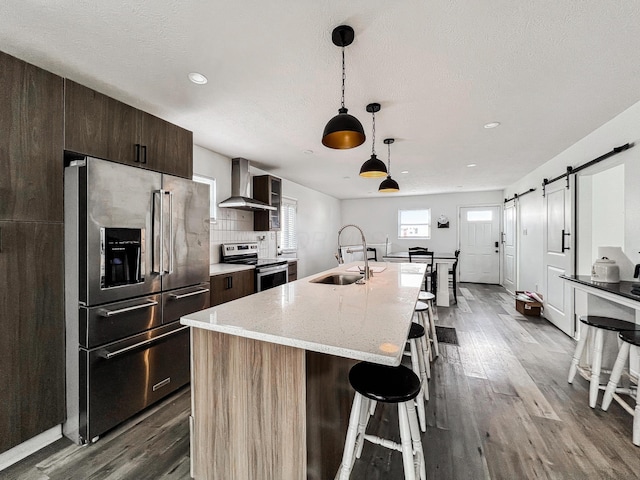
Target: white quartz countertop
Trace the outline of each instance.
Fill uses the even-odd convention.
[[[425,270],[425,264],[370,262],[370,265],[386,265],[385,271],[376,274],[365,284],[338,285],[311,283],[310,280],[332,273],[354,274],[346,270],[358,263],[354,262],[280,286],[182,317],[181,324],[224,333],[339,356],[388,365],[399,365]]]
[[[210,264],[210,276],[214,276],[220,274],[231,273],[246,270],[251,270],[255,268],[253,265],[229,264],[220,263],[218,264]]]

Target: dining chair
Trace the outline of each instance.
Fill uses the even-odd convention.
[[[449,281],[452,285],[454,296],[454,303],[457,304],[457,276],[458,258],[460,253],[459,249],[455,251],[455,260],[453,264],[451,269],[447,270],[450,277]]]
[[[425,291],[427,288],[427,278],[431,281],[431,291],[433,291],[435,282],[434,256],[434,252],[428,250],[428,248],[422,247],[409,247],[408,250],[409,258],[410,262],[419,261],[427,264],[427,268],[425,272]]]

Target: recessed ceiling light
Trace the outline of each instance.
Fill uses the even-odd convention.
[[[349,179],[352,177],[348,176],[344,176],[343,179]]]
[[[309,149],[305,150],[304,149],[303,153],[309,155],[309,154],[313,154],[314,153],[313,150]]]
[[[404,170],[404,171],[399,172],[402,174],[408,174],[409,172],[408,170]]]
[[[484,125],[485,130],[486,129],[492,129],[498,127],[500,124],[500,122],[491,122]]]
[[[462,185],[457,185],[456,188],[461,188],[464,186]]]
[[[473,163],[467,165],[468,168],[472,168],[477,166],[477,164]]]
[[[190,81],[196,84],[205,84],[209,81],[208,80],[204,75],[196,72],[192,72],[188,74],[188,79],[189,77]]]

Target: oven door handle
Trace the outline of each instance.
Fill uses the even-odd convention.
[[[147,308],[158,305],[158,301],[149,301],[142,304],[135,305],[115,310],[103,309],[99,310],[99,315],[103,317],[109,317],[133,311],[140,309]]]
[[[118,356],[140,347],[149,345],[159,340],[168,336],[176,334],[187,329],[191,326],[184,326],[182,327],[165,333],[152,338],[118,350],[111,352],[104,350],[99,354],[102,358],[107,359],[111,359]]]
[[[256,273],[259,275],[273,273],[275,273],[283,271],[288,271],[288,266],[289,265],[285,264],[284,265],[280,265],[271,267],[262,267],[256,268]]]
[[[210,291],[209,289],[201,289],[199,290],[183,294],[170,294],[170,297],[175,300],[178,300],[189,297],[206,293]]]

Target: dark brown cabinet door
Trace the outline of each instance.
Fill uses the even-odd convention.
[[[245,271],[235,272],[226,274],[222,274],[210,277],[210,284],[211,306],[215,306],[245,296],[255,293],[254,270],[247,270]]]
[[[139,165],[140,159],[135,145],[139,143],[140,119],[139,110],[70,80],[65,80],[65,149],[71,151],[126,164]]]
[[[64,315],[63,265],[63,223],[53,224],[29,222],[0,222],[0,278],[4,279],[0,294],[0,383],[0,422],[2,433],[0,437],[0,453],[64,421],[65,412]]]
[[[145,147],[145,167],[156,171],[191,179],[193,172],[193,138],[191,132],[152,115],[141,112],[142,126],[141,144]]]
[[[293,261],[288,263],[288,282],[291,282],[297,280],[297,261]]]
[[[256,211],[254,214],[254,231],[279,231],[281,228],[281,196],[282,192],[281,183],[281,179],[270,175],[253,176],[253,197],[257,200],[264,202],[271,206],[276,207],[276,210],[266,211]]]
[[[63,157],[62,153],[63,129],[63,79],[59,77],[4,53],[0,53],[0,220],[63,221]]]

